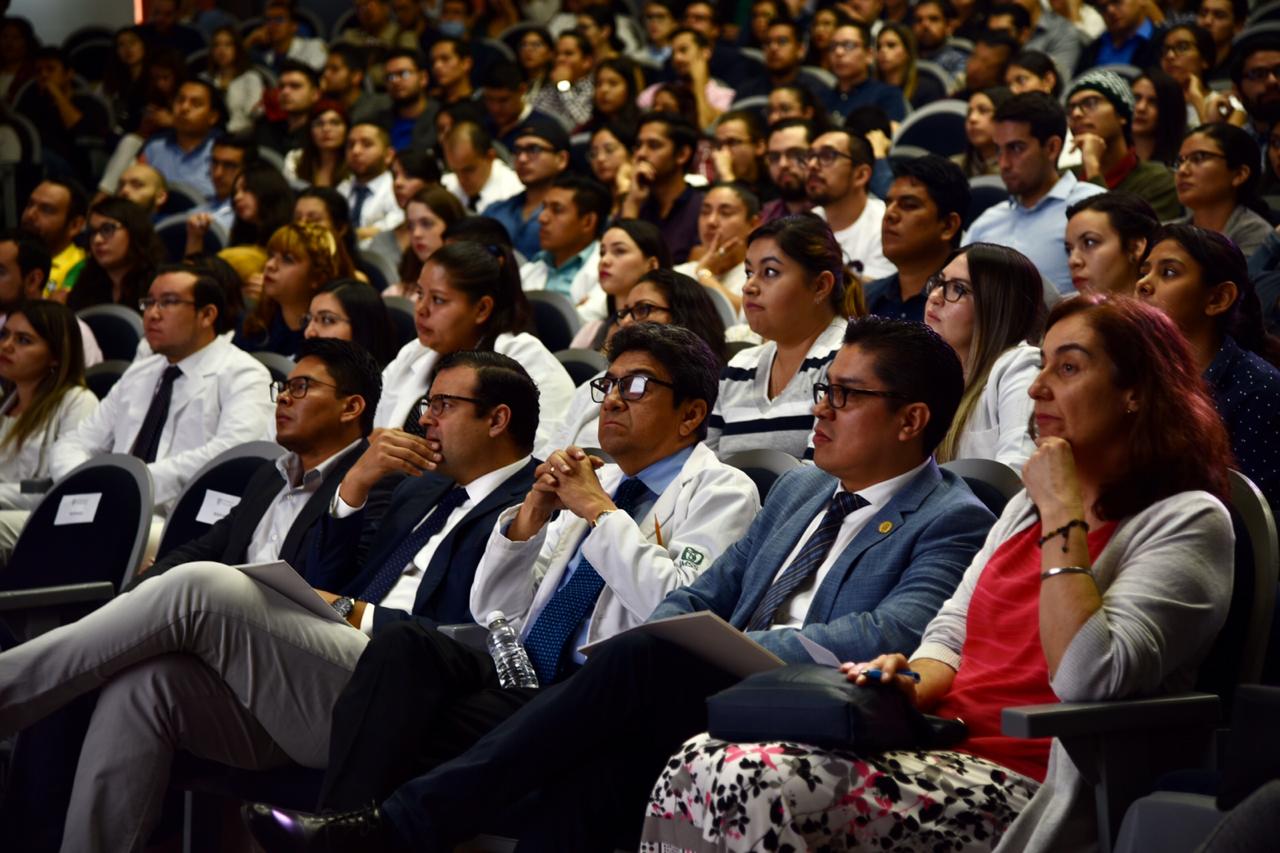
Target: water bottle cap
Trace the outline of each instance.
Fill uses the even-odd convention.
[[[499,610],[494,610],[487,615],[485,622],[487,626],[492,627],[495,622],[500,621],[505,621],[505,614]]]

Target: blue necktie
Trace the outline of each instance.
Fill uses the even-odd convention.
[[[402,540],[359,596],[360,600],[376,605],[389,593],[410,562],[428,541],[442,530],[451,513],[468,499],[466,489],[455,485],[437,503],[434,510],[419,527]]]
[[[813,575],[825,560],[837,537],[838,532],[846,516],[850,513],[870,504],[865,498],[857,494],[841,491],[834,495],[818,528],[801,549],[792,562],[778,577],[762,599],[747,625],[748,631],[769,629],[779,607],[790,595]]]
[[[555,592],[532,625],[525,641],[526,648],[541,685],[550,685],[571,657],[572,652],[570,639],[576,635],[583,620],[590,614],[604,585],[604,581],[592,564],[583,555],[570,579]],[[613,500],[618,509],[634,517],[634,510],[651,491],[637,478],[628,478],[619,486]]]
[[[350,220],[353,228],[358,228],[363,227],[362,218],[365,202],[372,196],[372,191],[367,185],[359,184],[354,184],[352,188],[352,200]]]

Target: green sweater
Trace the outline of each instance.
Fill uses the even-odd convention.
[[[1110,190],[1127,192],[1142,198],[1150,204],[1162,223],[1183,215],[1183,209],[1177,197],[1173,172],[1162,163],[1152,161],[1141,162],[1116,186]],[[1106,188],[1106,184],[1101,175],[1092,179],[1092,183]]]

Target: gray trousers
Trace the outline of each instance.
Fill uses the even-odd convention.
[[[363,633],[345,624],[323,620],[237,571],[219,563],[201,562],[179,566],[119,597],[83,618],[0,654],[0,735],[19,730],[87,691],[102,688],[78,764],[62,849],[66,851],[142,851],[156,822],[167,788],[172,757],[178,749],[243,768],[267,768],[291,761],[321,769],[327,762],[332,709],[368,640]]]

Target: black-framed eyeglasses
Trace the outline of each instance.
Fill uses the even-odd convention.
[[[413,412],[414,419],[419,421],[429,412],[431,416],[437,418],[454,409],[458,402],[468,402],[480,407],[486,404],[480,399],[457,395],[438,393],[418,400],[415,404]]]
[[[804,161],[807,165],[816,161],[824,168],[833,166],[840,159],[855,160],[853,156],[829,147],[825,147],[820,149],[807,151]]]
[[[1280,80],[1280,65],[1257,67],[1243,71],[1243,77],[1250,82],[1265,82],[1268,78],[1273,76]]]
[[[327,311],[320,311],[313,314],[311,313],[304,314],[302,318],[302,326],[304,329],[308,326],[314,323],[320,328],[324,329],[331,328],[340,324],[350,324],[350,320],[335,313]]]
[[[100,236],[105,240],[110,240],[123,227],[119,222],[106,221],[95,227],[90,227],[86,228],[86,234],[89,240],[93,239]]]
[[[138,306],[141,312],[145,313],[153,307],[158,307],[163,310],[167,311],[179,305],[187,304],[194,305],[196,304],[195,300],[189,299],[182,299],[176,296],[166,295],[158,298],[148,296],[140,298],[138,302]]]
[[[532,158],[540,155],[544,153],[554,153],[555,149],[549,146],[545,146],[534,143],[528,143],[526,144],[513,146],[511,150],[513,156],[517,157],[524,156]]]
[[[1213,159],[1221,159],[1225,160],[1226,156],[1222,153],[1199,150],[1184,156],[1180,155],[1173,162],[1173,167],[1175,171],[1181,168],[1185,163],[1189,163],[1193,166],[1198,167]]]
[[[335,384],[305,376],[301,376],[283,380],[275,380],[270,383],[270,395],[273,403],[278,401],[281,395],[287,393],[291,399],[296,400],[305,398],[311,386],[316,385],[334,388],[336,395],[346,394]]]
[[[850,397],[874,397],[903,400],[908,399],[899,392],[856,388],[833,383],[814,383],[813,388],[813,398],[815,404],[825,403],[834,409],[841,409],[845,407]]]
[[[1188,54],[1197,47],[1196,42],[1189,40],[1174,42],[1166,42],[1161,48],[1161,55],[1167,55],[1171,53],[1177,56],[1182,56]]]
[[[596,403],[603,403],[609,394],[616,386],[621,399],[628,402],[640,401],[646,394],[650,383],[674,389],[673,384],[645,374],[631,374],[620,377],[612,377],[607,375],[591,380],[592,398]]]
[[[1070,102],[1066,106],[1066,111],[1068,115],[1079,109],[1086,114],[1092,114],[1104,104],[1106,100],[1103,96],[1097,95],[1089,95]]]
[[[787,149],[784,151],[768,151],[765,158],[770,165],[778,166],[785,159],[790,162],[797,165],[803,165],[807,162],[810,152],[808,148],[802,148],[797,147]]]
[[[660,311],[670,313],[669,307],[647,302],[639,302],[627,308],[620,309],[614,313],[614,320],[619,323],[631,316],[637,322],[645,322],[655,312]]]
[[[924,291],[926,301],[934,291],[941,289],[944,301],[954,303],[973,293],[973,286],[971,282],[961,279],[948,279],[938,272],[927,281]]]

